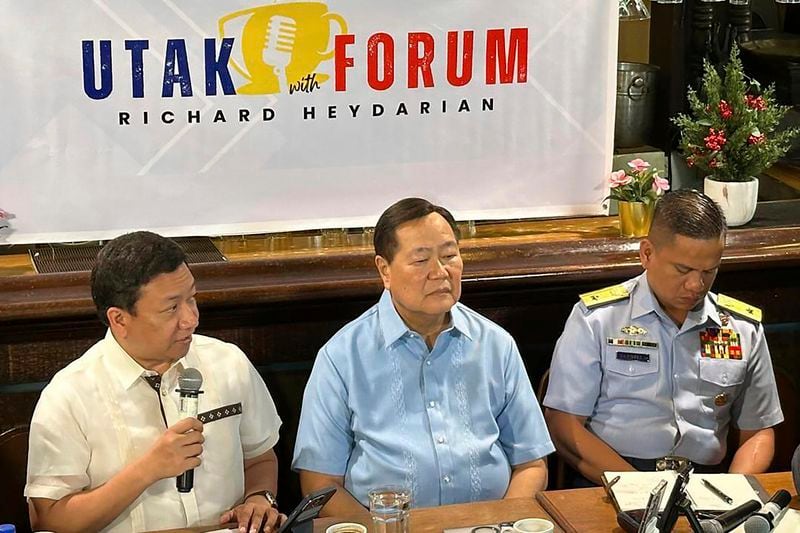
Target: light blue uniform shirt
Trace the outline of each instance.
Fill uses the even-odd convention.
[[[414,506],[421,507],[503,498],[509,483],[512,466],[544,457],[555,450],[515,342],[504,329],[459,303],[451,309],[451,326],[440,334],[430,352],[421,336],[409,330],[396,311],[387,290],[376,305],[338,332],[318,353],[304,396],[292,468],[344,477],[345,488],[365,506],[369,489],[384,485],[401,485],[412,489]]]
[[[755,430],[774,426],[783,420],[769,352],[761,324],[733,316],[716,306],[716,295],[709,293],[701,304],[689,313],[682,326],[678,327],[664,312],[650,290],[646,273],[623,284],[631,294],[629,298],[588,310],[582,302],[575,305],[556,346],[544,406],[588,418],[588,428],[624,457],[652,459],[667,455],[679,455],[703,465],[717,465],[726,455],[726,440],[730,421],[743,430]],[[726,328],[738,333],[742,352],[741,359],[702,357],[700,335],[708,328]],[[644,346],[619,346],[612,339],[643,341]]]

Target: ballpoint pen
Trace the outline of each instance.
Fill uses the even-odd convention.
[[[702,484],[716,496],[723,500],[729,505],[733,503],[733,499],[727,495],[714,485],[706,479],[702,479]]]

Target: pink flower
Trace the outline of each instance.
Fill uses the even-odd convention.
[[[689,156],[686,160],[687,166],[690,168],[694,167],[695,163],[695,158],[691,156]]]
[[[9,213],[1,209],[0,210],[0,220],[6,220],[12,217],[13,216]]]
[[[621,171],[611,172],[610,183],[611,187],[613,188],[626,185],[630,183],[634,179],[630,176],[623,170],[619,170]]]
[[[749,136],[747,141],[749,145],[754,145],[761,144],[765,139],[765,135],[761,133],[757,132],[755,132]]]
[[[655,174],[653,184],[653,190],[655,190],[657,194],[668,191],[670,187],[668,180]]]
[[[629,161],[628,166],[632,168],[637,172],[641,172],[645,170],[651,166],[649,163],[639,158]]]

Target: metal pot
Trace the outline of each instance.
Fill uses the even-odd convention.
[[[616,148],[625,148],[646,145],[653,128],[656,98],[656,80],[659,66],[640,63],[619,62],[617,70],[615,129],[614,143]]]

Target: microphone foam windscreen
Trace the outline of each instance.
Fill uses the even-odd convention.
[[[183,390],[192,391],[199,391],[203,382],[202,374],[195,368],[185,368],[180,373],[178,378],[179,388]]]
[[[791,463],[791,468],[794,485],[797,492],[800,493],[800,446],[798,446],[794,453]]]

